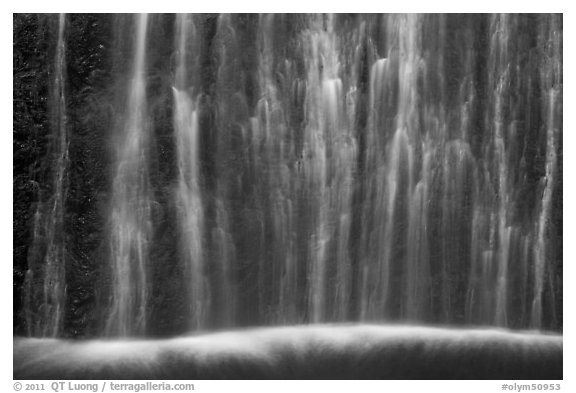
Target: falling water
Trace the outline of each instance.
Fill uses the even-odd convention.
[[[177,21],[177,41],[176,45],[178,53],[174,92],[174,126],[178,156],[178,165],[179,175],[176,199],[180,229],[182,256],[190,293],[189,300],[191,327],[200,328],[206,325],[207,311],[210,306],[210,296],[206,282],[206,277],[203,260],[203,217],[202,198],[199,180],[199,171],[198,116],[195,101],[190,95],[194,93],[194,86],[189,86],[188,65],[192,65],[192,69],[197,70],[195,59],[198,55],[190,52],[190,43],[195,41],[195,28],[190,15],[179,15]]]
[[[111,335],[138,335],[146,332],[149,290],[148,274],[149,252],[152,231],[150,218],[151,210],[151,200],[148,170],[148,164],[150,131],[147,116],[146,91],[146,41],[148,16],[144,14],[136,16],[136,34],[133,64],[128,86],[126,111],[123,115],[117,153],[112,189],[112,205],[110,215],[110,243],[112,276],[111,303],[106,325],[106,334]]]
[[[250,119],[250,138],[245,143],[253,148],[249,158],[255,179],[261,178],[261,182],[254,191],[270,189],[269,196],[258,194],[256,208],[270,210],[270,217],[260,213],[259,222],[262,239],[260,243],[260,262],[258,279],[260,308],[259,312],[265,315],[268,323],[283,323],[298,318],[297,309],[298,273],[295,263],[297,256],[294,216],[295,202],[287,195],[295,188],[294,179],[290,179],[289,162],[293,149],[287,127],[283,86],[278,86],[274,83],[276,66],[281,67],[289,73],[286,83],[290,83],[290,71],[292,64],[287,61],[283,64],[278,64],[274,55],[275,51],[274,28],[277,23],[282,23],[282,15],[261,15],[259,21],[257,49],[259,54],[258,69],[258,82],[262,88],[262,94],[257,104],[256,115]],[[266,256],[266,236],[270,242],[270,264]],[[269,294],[266,289],[271,281],[276,283],[274,290]],[[264,225],[269,225],[274,229],[272,233],[267,235],[264,231]]]
[[[541,179],[542,195],[539,215],[536,227],[534,254],[535,263],[534,268],[535,284],[534,297],[532,303],[532,325],[538,328],[542,326],[543,292],[546,263],[549,257],[548,248],[546,239],[550,236],[547,232],[552,216],[552,193],[558,170],[557,148],[561,130],[561,102],[561,92],[562,70],[561,62],[557,61],[562,58],[562,49],[557,20],[552,20],[542,26],[538,37],[545,50],[545,55],[541,60],[541,82],[545,98],[542,103],[542,115],[545,120],[546,140],[546,152],[545,177]]]
[[[336,253],[336,258],[331,262],[330,248],[336,246],[337,241],[346,248],[350,210],[350,176],[354,163],[352,140],[347,137],[348,126],[344,106],[344,88],[339,75],[340,62],[337,36],[333,26],[333,18],[318,17],[313,19],[309,30],[305,32],[307,48],[305,48],[306,82],[305,112],[307,119],[303,149],[302,169],[303,187],[307,189],[312,223],[310,242],[309,292],[311,321],[316,322],[332,319],[336,316],[343,320],[345,314],[340,307],[346,308],[349,275],[345,272],[348,262],[345,252],[341,254]],[[328,281],[330,264],[334,264],[334,284]],[[333,299],[335,304],[330,311],[329,301]]]
[[[68,257],[65,230],[65,208],[68,183],[67,172],[69,164],[68,151],[68,138],[65,91],[66,87],[65,71],[66,57],[65,34],[66,14],[59,14],[58,29],[51,96],[52,108],[50,122],[52,139],[50,143],[49,157],[51,161],[50,184],[52,194],[47,200],[43,200],[44,196],[40,194],[33,225],[33,241],[29,253],[29,268],[26,274],[25,291],[25,314],[28,336],[55,337],[60,335],[63,327],[66,296],[66,283],[65,268]]]
[[[111,127],[116,148],[109,199],[109,277],[103,279],[109,305],[98,310],[105,315],[107,335],[141,335],[153,330],[147,321],[167,305],[186,315],[171,315],[154,324],[156,332],[182,318],[192,330],[248,325],[312,323],[338,321],[409,321],[422,323],[471,324],[540,328],[561,326],[561,263],[554,232],[559,229],[562,132],[562,16],[553,15],[410,15],[196,15],[154,16],[149,27],[147,15],[137,16],[132,53],[112,53],[131,61],[130,75],[115,69],[101,94],[122,97],[126,106],[114,111]],[[63,75],[61,70],[55,84],[62,152],[53,163],[57,176],[51,200],[61,216],[65,191],[66,145],[64,119]],[[45,239],[52,256],[43,259],[46,273],[63,252],[61,219],[49,218],[57,234]],[[54,272],[55,291],[64,299],[64,271]],[[28,290],[28,298],[43,304],[62,304]],[[43,318],[27,321],[27,326],[53,326]],[[64,62],[64,43],[60,33],[57,64]],[[28,287],[43,270],[31,267]],[[170,282],[183,291],[162,287],[158,282]],[[126,36],[127,24],[113,30]],[[155,215],[156,204],[166,215]]]

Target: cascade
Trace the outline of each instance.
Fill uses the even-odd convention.
[[[32,212],[28,220],[15,225],[15,233],[30,232],[14,240],[23,252],[13,262],[24,278],[16,283],[15,325],[17,334],[35,337],[150,337],[251,326],[311,324],[340,322],[436,324],[450,326],[481,326],[562,331],[562,17],[557,15],[89,15],[37,16],[51,22],[43,24],[25,16],[15,26],[15,38],[27,24],[37,29],[35,56],[43,52],[52,71],[34,81],[47,98],[46,117],[40,131],[24,143],[42,146],[31,165],[43,176],[34,175],[15,161],[15,178],[37,183],[34,200],[14,213]],[[15,104],[16,131],[22,123],[23,110]],[[14,74],[19,82],[39,69]],[[15,47],[25,54],[24,41],[15,40]]]
[[[106,323],[106,334],[122,336],[145,333],[148,317],[149,285],[149,250],[152,233],[151,220],[151,193],[149,181],[149,162],[150,126],[147,113],[146,86],[146,43],[148,16],[144,14],[136,17],[134,57],[126,94],[126,112],[120,115],[116,150],[115,171],[112,182],[110,217],[110,261],[112,282],[111,287],[110,306]]]

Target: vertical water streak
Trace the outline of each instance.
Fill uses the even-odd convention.
[[[237,258],[233,240],[228,230],[230,226],[230,220],[228,212],[221,200],[216,201],[216,222],[214,227],[211,232],[212,241],[216,248],[214,255],[218,260],[220,267],[220,273],[217,282],[217,287],[220,293],[221,301],[221,305],[219,309],[215,310],[221,325],[226,327],[233,326],[237,323],[236,318],[236,313],[235,284],[233,278],[232,264]],[[214,303],[210,299],[210,304]]]
[[[429,182],[432,156],[431,149],[425,144],[421,179],[416,185],[410,200],[409,213],[409,223],[407,243],[408,247],[407,253],[406,282],[405,318],[413,321],[422,320],[428,311],[430,303],[429,299],[430,283],[429,251],[428,236],[429,225],[428,220],[428,207],[430,195]]]
[[[303,168],[305,180],[308,185],[311,211],[314,216],[311,221],[311,240],[309,244],[309,313],[311,322],[318,322],[330,319],[343,319],[347,311],[350,287],[348,267],[348,251],[338,246],[338,242],[348,243],[350,222],[351,178],[355,156],[355,144],[348,130],[348,121],[345,110],[346,97],[343,81],[340,77],[343,66],[340,61],[341,41],[334,29],[334,16],[318,16],[310,21],[310,26],[303,36],[305,48],[306,80],[306,123],[303,158]]]
[[[321,31],[324,17],[320,15],[310,28],[309,35],[305,43],[309,45],[308,51],[304,60],[308,62],[306,86],[307,127],[305,131],[304,154],[304,175],[310,191],[308,198],[311,205],[314,216],[311,222],[311,238],[309,244],[309,306],[310,320],[317,323],[323,320],[325,316],[326,291],[325,287],[326,269],[326,255],[329,238],[327,223],[327,197],[326,193],[327,159],[327,138],[322,115],[322,106],[324,73],[334,71],[329,69],[332,63],[324,64],[333,59],[334,52],[324,54],[324,50],[328,51],[333,50],[331,38],[327,32]]]
[[[384,216],[385,221],[382,241],[383,253],[381,261],[382,268],[380,290],[381,302],[384,308],[381,312],[383,316],[389,316],[397,313],[402,308],[404,299],[393,299],[402,293],[399,289],[393,290],[393,280],[395,275],[404,270],[406,245],[407,235],[404,221],[409,218],[411,205],[409,201],[413,194],[415,174],[414,146],[420,140],[419,131],[418,106],[420,102],[417,83],[421,70],[421,32],[422,26],[421,15],[412,14],[390,17],[388,27],[392,40],[390,47],[397,45],[398,67],[398,102],[394,134],[387,148],[386,178],[384,196],[386,206]],[[395,270],[394,265],[400,268]]]
[[[409,194],[408,215],[408,226],[406,244],[406,264],[402,294],[403,298],[400,317],[415,321],[422,321],[432,318],[434,306],[438,302],[434,295],[436,268],[439,262],[432,257],[437,241],[430,239],[435,230],[437,213],[431,207],[437,195],[437,182],[441,179],[440,156],[444,153],[442,147],[448,144],[450,131],[446,113],[448,109],[446,81],[450,76],[445,74],[445,58],[447,50],[446,15],[418,15],[409,24],[412,30],[411,48],[414,52],[412,86],[412,90],[416,97],[413,111],[410,116],[412,149],[408,190]],[[444,269],[459,262],[442,259],[440,266]],[[440,241],[449,242],[448,234]],[[465,187],[461,184],[457,188],[460,192]]]
[[[495,87],[494,116],[494,143],[493,147],[495,155],[494,160],[496,167],[496,185],[497,207],[496,230],[498,234],[498,256],[495,262],[498,267],[498,271],[496,287],[495,324],[500,325],[506,325],[507,318],[506,314],[509,232],[506,220],[506,215],[508,207],[508,173],[505,140],[506,125],[504,117],[504,100],[508,99],[509,89],[510,68],[513,66],[507,56],[508,52],[508,42],[510,38],[509,21],[507,16],[496,17],[493,22],[494,28],[492,48],[494,59],[494,67],[492,76],[496,79],[492,82]]]
[[[382,152],[386,145],[386,129],[384,128],[390,109],[386,104],[391,93],[390,82],[392,72],[389,59],[381,58],[372,64],[370,71],[369,102],[369,116],[366,140],[366,171],[365,179],[367,191],[362,216],[363,227],[360,250],[360,320],[380,318],[384,309],[383,300],[379,294],[379,288],[386,283],[381,281],[381,277],[387,278],[389,273],[383,270],[381,259],[385,252],[385,244],[381,241],[385,221],[385,188],[386,172],[385,156]]]
[[[474,167],[473,181],[470,192],[472,196],[470,218],[470,237],[469,272],[466,284],[465,315],[464,319],[468,324],[481,319],[477,316],[485,311],[479,311],[479,307],[483,307],[485,302],[483,290],[484,272],[483,259],[481,254],[482,244],[482,234],[485,222],[482,216],[482,212],[479,202],[480,192],[478,188],[478,165],[475,160]],[[466,47],[464,57],[464,70],[465,76],[459,87],[459,101],[461,106],[459,116],[460,135],[463,141],[470,142],[473,131],[473,117],[479,106],[477,90],[473,80],[475,56],[479,56],[474,49],[473,35],[469,34],[463,42]]]
[[[149,289],[148,277],[149,251],[152,233],[151,216],[151,193],[149,181],[149,158],[150,130],[147,112],[146,91],[146,42],[148,19],[148,14],[135,15],[136,23],[135,50],[128,89],[127,105],[118,146],[112,188],[112,203],[110,215],[110,238],[112,286],[111,303],[106,325],[106,335],[113,336],[141,335],[146,333]]]
[[[514,247],[513,242],[520,238],[512,236],[514,229],[510,217],[515,207],[513,195],[513,182],[515,169],[511,164],[515,147],[513,138],[515,113],[516,108],[510,105],[510,95],[519,93],[514,91],[513,74],[518,66],[511,50],[515,20],[512,15],[494,15],[490,17],[488,32],[490,36],[487,64],[488,100],[484,115],[485,127],[480,154],[476,159],[474,167],[475,181],[473,185],[473,206],[471,212],[470,263],[465,305],[466,321],[478,323],[487,323],[504,326],[509,324],[510,261]],[[463,85],[469,92],[469,100],[475,100],[472,89]],[[470,139],[469,125],[464,130]]]
[[[467,258],[466,238],[471,229],[470,218],[467,211],[470,194],[469,185],[474,180],[474,161],[469,144],[459,139],[445,142],[443,149],[444,160],[442,170],[442,197],[441,206],[442,210],[441,223],[441,244],[442,272],[441,299],[442,321],[451,322],[458,306],[457,303],[463,295],[459,293],[458,281],[455,277],[465,271],[465,266],[461,266],[460,261]]]
[[[175,80],[173,89],[174,103],[174,129],[177,152],[178,184],[176,192],[181,256],[189,293],[187,299],[190,315],[189,326],[195,329],[200,329],[206,326],[208,311],[210,307],[210,297],[207,277],[204,266],[203,243],[203,227],[204,215],[199,178],[199,132],[198,115],[194,99],[189,96],[194,86],[190,86],[189,72],[199,73],[198,65],[192,60],[197,57],[190,50],[191,43],[197,39],[191,15],[181,14],[176,17],[176,42],[177,54]]]
[[[245,109],[246,99],[243,93],[244,71],[240,66],[241,53],[238,41],[239,37],[234,24],[234,15],[223,14],[218,16],[213,46],[217,63],[215,71],[215,126],[210,131],[211,137],[215,142],[214,148],[215,164],[215,186],[214,195],[215,221],[211,234],[217,266],[211,270],[217,272],[218,294],[221,299],[218,309],[213,310],[223,326],[234,326],[242,315],[237,313],[238,298],[237,291],[240,285],[237,281],[237,263],[240,259],[242,251],[235,247],[239,242],[234,229],[243,223],[243,211],[237,207],[241,206],[242,178],[241,166],[237,164],[240,160],[242,150],[240,142],[242,132],[248,127]],[[215,297],[217,292],[210,294]]]
[[[531,310],[531,322],[533,327],[541,328],[543,320],[543,294],[545,282],[546,266],[549,262],[550,252],[548,245],[550,222],[552,218],[552,195],[558,171],[557,155],[561,126],[561,109],[562,67],[561,62],[562,54],[562,37],[556,16],[550,16],[548,21],[542,23],[539,40],[543,50],[541,73],[540,77],[543,93],[545,98],[542,104],[542,113],[545,123],[544,128],[546,144],[545,150],[546,154],[545,174],[541,181],[542,197],[539,212],[535,226],[534,263],[534,293]]]
[[[58,29],[54,69],[54,77],[50,98],[51,113],[50,124],[52,138],[49,146],[51,195],[47,201],[43,201],[41,196],[34,218],[33,239],[29,255],[29,266],[25,281],[25,316],[28,336],[57,337],[61,332],[63,327],[66,296],[66,285],[65,268],[67,257],[67,249],[65,231],[65,208],[68,186],[67,174],[69,165],[69,146],[66,109],[66,75],[66,47],[65,42],[66,14],[59,14]]]

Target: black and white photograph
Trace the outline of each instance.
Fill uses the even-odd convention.
[[[299,13],[13,13],[13,23],[13,339],[13,380],[147,381],[244,380],[500,380],[543,380],[542,390],[561,390],[563,365],[563,14],[547,13]]]

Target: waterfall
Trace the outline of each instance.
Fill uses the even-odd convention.
[[[354,163],[352,140],[347,137],[348,131],[346,113],[344,109],[344,87],[340,78],[339,41],[333,26],[333,18],[320,17],[311,21],[311,27],[304,35],[306,69],[306,95],[305,100],[307,124],[304,141],[302,166],[304,187],[310,195],[307,196],[312,222],[310,237],[309,278],[309,308],[312,322],[346,318],[346,305],[349,296],[347,283],[349,276],[345,272],[347,265],[347,256],[331,252],[336,240],[345,246],[347,241],[346,237],[337,238],[348,233],[351,189],[349,182]],[[334,264],[335,273],[331,273],[330,264]],[[330,283],[329,277],[333,274],[334,284]],[[335,306],[330,307],[331,300],[335,302]]]
[[[546,52],[542,59],[541,78],[544,94],[544,99],[542,105],[542,115],[545,122],[544,126],[546,134],[545,163],[545,175],[542,179],[542,197],[535,232],[536,242],[534,246],[534,257],[535,261],[534,270],[535,282],[534,297],[532,303],[532,325],[538,328],[542,327],[543,309],[543,290],[546,265],[550,255],[547,249],[549,247],[546,239],[550,236],[547,232],[549,227],[549,223],[552,219],[552,196],[555,179],[558,175],[558,160],[557,153],[559,140],[561,133],[561,91],[562,67],[556,59],[561,58],[562,54],[561,42],[558,30],[558,19],[552,19],[542,26],[538,36],[542,46],[546,48]]]
[[[48,159],[50,160],[49,181],[51,195],[47,197],[40,193],[33,223],[33,237],[29,253],[29,268],[26,273],[24,311],[29,336],[54,337],[61,335],[63,329],[66,299],[66,263],[68,259],[68,246],[66,236],[66,203],[68,184],[67,172],[69,164],[66,95],[66,47],[65,43],[66,15],[60,14],[58,20],[58,28],[54,66],[54,78],[52,82],[50,95],[51,101],[50,126],[51,138]]]
[[[188,282],[189,291],[190,325],[194,328],[201,328],[206,325],[207,313],[210,306],[210,294],[205,275],[203,248],[203,216],[202,197],[199,180],[199,138],[198,114],[195,101],[189,94],[197,86],[188,86],[189,74],[189,62],[194,73],[199,71],[192,60],[198,55],[190,52],[190,42],[194,42],[196,32],[190,15],[179,15],[177,21],[177,40],[176,45],[178,52],[174,91],[174,127],[178,157],[178,169],[179,175],[176,193],[176,203],[178,207],[178,217],[180,229],[180,239],[185,275]]]
[[[254,146],[248,159],[253,169],[254,180],[260,184],[253,191],[258,192],[256,209],[263,210],[259,218],[259,225],[264,236],[264,225],[268,224],[273,229],[272,234],[267,235],[270,240],[269,251],[266,250],[265,238],[261,240],[261,250],[258,281],[260,308],[260,313],[266,314],[268,323],[285,323],[298,319],[298,271],[296,249],[295,209],[297,202],[289,198],[295,187],[294,179],[290,175],[290,168],[293,154],[292,137],[286,124],[287,118],[285,98],[289,96],[285,91],[293,83],[290,71],[292,64],[288,61],[281,63],[275,56],[274,28],[279,23],[283,23],[283,15],[261,15],[258,21],[258,34],[257,49],[259,54],[257,79],[262,91],[261,97],[258,101],[255,116],[250,119],[250,132],[247,136],[246,146]],[[288,72],[284,87],[275,84],[275,67],[280,67]],[[271,281],[275,284],[272,292],[268,294],[266,289]],[[267,264],[266,254],[270,255],[272,264]],[[267,189],[272,190],[266,195],[260,191]]]
[[[150,126],[147,116],[146,89],[146,44],[148,15],[144,14],[136,16],[136,33],[133,63],[128,85],[126,110],[122,118],[119,140],[117,147],[115,169],[112,187],[112,203],[110,213],[110,257],[112,281],[110,310],[106,323],[106,334],[111,335],[138,335],[146,333],[149,295],[149,250],[152,232],[151,221],[151,193],[148,174],[150,134]]]
[[[53,78],[50,82],[50,138],[41,164],[49,168],[38,197],[27,261],[14,263],[27,271],[23,288],[22,324],[29,336],[65,336],[65,318],[75,321],[73,335],[137,336],[249,326],[339,322],[404,322],[562,330],[562,17],[558,15],[401,15],[179,15],[94,16],[94,26],[83,22],[84,15],[60,16]],[[68,192],[69,148],[86,142],[91,113],[101,114],[98,138],[109,142],[110,154],[89,160],[79,153],[75,162],[89,179],[98,168],[110,168],[105,184],[84,197],[93,214],[90,225],[65,226],[67,214],[76,214],[75,196]],[[94,278],[98,288],[81,293],[75,276],[64,273],[70,267]],[[71,246],[66,240],[72,230],[91,241]],[[89,39],[78,33],[79,26],[104,32]],[[89,231],[95,226],[104,228],[101,234]],[[98,57],[88,49],[101,48]],[[73,131],[66,116],[74,117]]]

